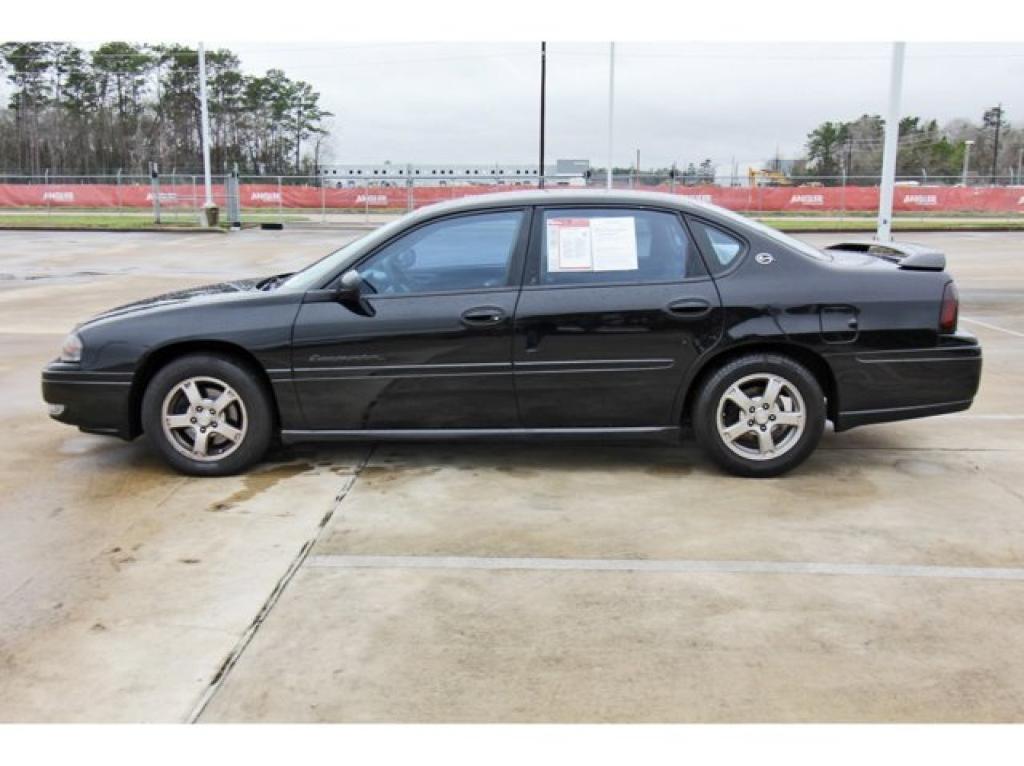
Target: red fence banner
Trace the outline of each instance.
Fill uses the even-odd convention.
[[[240,184],[241,208],[300,209],[375,209],[406,210],[411,200],[414,207],[467,196],[512,190],[530,190],[533,186],[507,187],[480,185],[416,186],[411,190],[404,186],[325,188],[313,185]],[[741,187],[698,186],[675,188],[676,195],[744,212],[874,212],[878,207],[879,191],[877,187],[848,186]],[[150,184],[0,184],[0,208],[152,208],[152,192]],[[898,212],[943,213],[977,212],[992,213],[1024,213],[1024,187],[896,186],[893,205]],[[203,203],[202,188],[189,184],[161,185],[159,192],[161,207],[196,209]],[[214,184],[214,199],[223,206],[226,198],[225,185]],[[668,184],[656,187],[640,187],[648,191],[671,192]]]

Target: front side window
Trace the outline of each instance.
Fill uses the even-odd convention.
[[[672,212],[618,208],[547,209],[544,214],[538,275],[531,281],[544,285],[579,285],[668,282],[705,275],[701,261],[678,216]]]
[[[507,285],[510,261],[516,244],[523,217],[522,211],[504,211],[448,218],[424,225],[386,245],[358,267],[365,283],[378,294],[401,294],[488,289]]]

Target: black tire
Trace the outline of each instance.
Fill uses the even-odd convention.
[[[780,475],[798,466],[814,451],[824,430],[826,408],[824,394],[814,375],[805,367],[791,358],[776,353],[752,353],[727,362],[705,378],[694,402],[691,418],[697,442],[711,460],[728,472],[743,477],[772,477]],[[751,394],[757,412],[745,413],[731,400],[723,404],[727,392],[756,392],[760,375],[776,376],[796,389],[798,396],[788,389],[789,396],[780,395],[770,409],[764,406],[761,399]],[[761,408],[780,414],[770,416],[772,421],[794,415],[798,408],[804,415],[802,430],[769,422],[762,424],[753,418],[766,418],[770,415],[760,413]],[[754,427],[745,429],[743,423],[735,423],[742,435],[731,442],[719,432],[720,421],[725,426],[730,415]],[[772,451],[760,448],[759,431],[767,433],[767,438],[774,443],[775,434],[779,435],[780,455],[771,458]],[[783,412],[782,407],[792,407],[795,412]],[[720,403],[726,411],[720,413]],[[756,452],[761,456],[751,457]]]
[[[142,426],[148,440],[157,453],[177,471],[194,476],[225,476],[244,471],[262,459],[274,435],[274,417],[270,394],[256,372],[243,362],[225,356],[201,353],[177,358],[160,369],[150,381],[144,393],[141,408]],[[192,399],[186,400],[184,381],[201,379],[185,388],[213,397],[223,390],[215,382],[223,382],[237,400],[224,414],[225,425],[246,425],[237,444],[220,435],[213,426],[217,426],[216,420],[206,426],[209,430],[208,453],[204,459],[190,457],[181,451],[188,448],[188,442],[197,440],[198,432],[190,426],[171,431],[170,435],[164,430],[164,405],[168,397],[185,416],[192,415]],[[217,417],[208,410],[198,412],[204,419]],[[227,422],[229,417],[235,418],[234,424]],[[217,457],[218,449],[224,456]]]

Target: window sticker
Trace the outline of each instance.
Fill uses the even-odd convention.
[[[593,272],[638,270],[635,217],[590,218],[571,218],[549,219],[546,226],[547,248],[547,265],[549,273],[577,271]]]

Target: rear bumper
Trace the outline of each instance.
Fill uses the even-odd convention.
[[[982,349],[973,334],[964,332],[942,338],[939,345],[931,348],[894,351],[870,351],[839,355],[829,358],[835,377],[840,410],[835,417],[835,430],[842,431],[856,426],[943,414],[964,410],[970,407],[979,385],[982,366]]]
[[[103,373],[82,371],[72,364],[53,362],[46,367],[42,374],[42,397],[50,407],[50,416],[57,421],[79,427],[82,431],[116,436],[126,439],[132,438],[130,411],[131,373]]]

